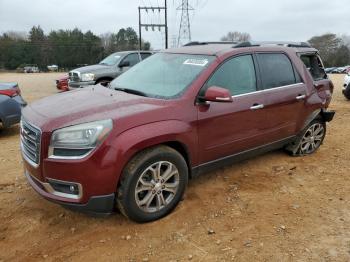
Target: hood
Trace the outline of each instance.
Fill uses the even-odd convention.
[[[81,73],[92,73],[101,71],[105,71],[107,69],[111,68],[112,66],[97,64],[96,65],[92,65],[78,68],[71,71],[77,71]]]
[[[158,121],[165,117],[164,111],[167,108],[166,101],[142,97],[126,93],[105,88],[106,87],[95,86],[57,94],[37,101],[26,107],[23,111],[23,117],[31,123],[41,128],[42,131],[51,131],[55,129],[77,124],[106,119],[112,119],[116,121],[124,119],[128,126],[122,128],[128,128],[149,122]]]

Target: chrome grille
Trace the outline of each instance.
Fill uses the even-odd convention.
[[[21,122],[21,128],[20,132],[21,140],[21,148],[23,156],[34,166],[39,165],[40,159],[41,134],[41,131],[37,128],[29,124],[22,119]]]
[[[73,71],[69,72],[69,80],[76,82],[79,82],[80,80],[80,73],[78,72]]]

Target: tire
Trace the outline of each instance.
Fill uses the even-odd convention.
[[[96,84],[96,85],[100,85],[99,84],[105,87],[107,87],[111,81],[112,80],[106,79],[101,79],[97,81]]]
[[[314,120],[303,129],[297,137],[297,138],[293,143],[289,145],[286,149],[291,155],[296,156],[301,156],[310,155],[316,152],[322,144],[324,140],[326,133],[326,124],[320,117]]]
[[[343,94],[349,101],[350,99],[350,85],[349,83],[345,90],[343,90]]]
[[[136,222],[143,223],[157,220],[167,215],[178,205],[184,194],[188,181],[188,167],[186,161],[180,153],[170,147],[164,146],[158,146],[153,148],[143,151],[135,156],[127,165],[123,171],[119,186],[117,190],[117,206],[123,215]]]

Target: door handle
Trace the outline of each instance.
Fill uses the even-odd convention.
[[[257,110],[265,108],[264,107],[264,105],[262,104],[255,104],[251,107],[249,108],[252,110]]]
[[[304,100],[306,97],[306,95],[299,95],[295,98],[298,100]]]

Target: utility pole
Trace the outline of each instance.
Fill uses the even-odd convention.
[[[152,28],[154,32],[156,27],[161,33],[161,28],[164,28],[165,34],[165,47],[167,50],[168,46],[168,19],[167,0],[164,0],[164,6],[162,7],[158,6],[158,7],[153,6],[143,7],[138,7],[139,13],[139,49],[142,50],[142,28],[145,28],[148,32],[148,28]],[[164,14],[164,23],[157,24],[151,23],[152,24],[142,23],[142,15],[144,10],[147,14],[149,10],[153,12],[158,11],[160,14],[163,10]]]
[[[181,11],[181,19],[179,31],[178,40],[178,46],[182,45],[181,44],[181,40],[184,40],[188,42],[191,42],[191,33],[190,20],[189,11],[191,11],[195,9],[193,7],[189,5],[189,0],[180,0],[182,1],[181,5],[176,9],[180,11]]]

